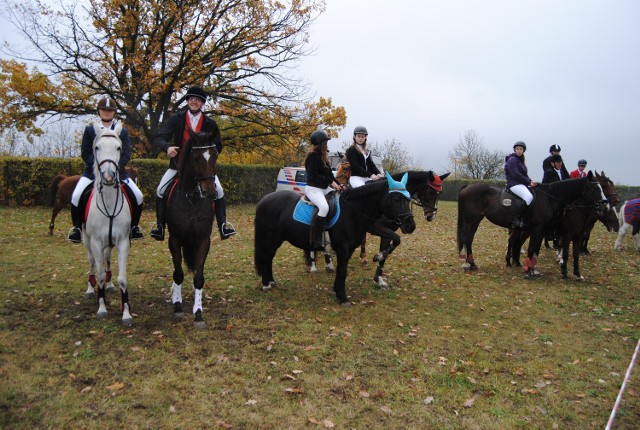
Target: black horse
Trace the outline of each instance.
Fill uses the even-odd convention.
[[[171,292],[175,319],[181,319],[184,315],[182,305],[182,283],[184,279],[182,264],[183,257],[189,271],[193,272],[194,302],[193,310],[195,328],[204,328],[206,325],[203,319],[202,294],[204,283],[204,266],[210,247],[210,237],[214,220],[214,201],[216,197],[216,189],[214,180],[218,155],[214,142],[216,137],[213,133],[195,133],[187,126],[190,137],[185,144],[177,178],[167,189],[167,223],[169,234],[168,244],[172,257],[174,268]]]
[[[538,274],[536,267],[538,253],[547,227],[558,220],[563,208],[581,197],[592,203],[604,199],[602,189],[590,171],[587,177],[556,182],[548,184],[541,184],[532,189],[535,199],[526,214],[528,229],[531,233],[524,269],[527,276]],[[513,206],[504,206],[500,198],[503,190],[483,183],[476,183],[462,187],[458,197],[458,211],[457,236],[459,257],[465,270],[477,270],[472,249],[473,239],[480,223],[485,217],[494,224],[507,228],[511,226],[513,215]]]
[[[339,197],[340,215],[335,224],[328,229],[332,248],[336,253],[338,263],[333,287],[340,304],[350,304],[344,287],[347,275],[348,262],[354,251],[362,242],[368,228],[383,215],[399,224],[403,233],[411,233],[416,227],[410,208],[409,199],[399,192],[394,192],[387,181],[381,180],[341,193]],[[279,191],[266,195],[256,205],[254,247],[254,260],[257,274],[262,276],[262,290],[268,290],[275,286],[272,270],[273,259],[279,247],[286,241],[301,249],[310,250],[310,229],[308,225],[294,220],[293,214],[300,197],[297,193],[285,191]]]
[[[396,180],[400,180],[405,173],[409,173],[406,188],[412,198],[412,203],[422,207],[425,220],[429,222],[434,221],[437,211],[439,198],[442,191],[442,181],[448,177],[450,173],[439,176],[430,171],[411,171],[391,175]],[[399,226],[396,222],[383,216],[369,228],[369,233],[380,237],[380,243],[379,252],[374,256],[373,261],[378,263],[373,279],[380,287],[386,287],[387,284],[383,277],[383,271],[386,259],[401,243],[401,238],[396,232]],[[364,249],[364,242],[362,246]]]
[[[605,172],[603,170],[599,175],[596,170],[595,175],[599,182],[607,199],[607,203],[612,207],[617,207],[621,202],[614,183],[610,178],[606,176]],[[595,215],[592,215],[587,222],[587,225],[585,229],[583,242],[581,246],[580,252],[584,254],[589,254],[588,244],[592,230],[598,220]],[[611,214],[606,214],[609,223],[613,223],[610,218]]]

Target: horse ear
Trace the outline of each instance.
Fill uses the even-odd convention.
[[[385,171],[385,176],[387,180],[387,181],[390,186],[395,182],[391,176],[388,171]]]
[[[122,123],[118,121],[114,129],[115,133],[119,136],[122,130]]]
[[[440,179],[443,180],[447,178],[451,173],[452,172],[447,172],[449,173],[446,173],[442,175],[440,175]]]
[[[408,172],[405,172],[405,173],[402,178],[401,181],[402,184],[406,186],[408,179]]]
[[[590,170],[588,173],[587,178],[588,176],[589,180],[593,180],[593,172]]]

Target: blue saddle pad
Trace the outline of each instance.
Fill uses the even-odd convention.
[[[313,213],[315,206],[307,202],[300,198],[294,210],[293,215],[293,219],[306,225],[310,225]],[[336,223],[339,218],[340,214],[340,199],[337,199],[335,205],[335,214],[328,220],[326,224],[326,228],[330,228]]]

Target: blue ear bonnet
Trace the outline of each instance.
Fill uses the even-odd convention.
[[[389,192],[396,192],[400,193],[408,199],[411,198],[409,193],[406,189],[406,185],[408,178],[408,172],[404,174],[400,181],[395,181],[388,172],[384,172],[387,179],[389,187]]]

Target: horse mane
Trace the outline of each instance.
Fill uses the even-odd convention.
[[[194,139],[190,137],[184,144],[183,148],[181,150],[182,154],[179,157],[179,165],[178,172],[179,178],[185,178],[184,172],[185,173],[186,166],[188,163],[186,162],[187,158],[187,154],[191,152],[193,145]]]
[[[389,186],[387,180],[383,178],[383,180],[372,181],[368,182],[364,185],[356,188],[350,188],[346,194],[345,198],[352,199],[357,199],[367,197],[372,194],[388,190]]]
[[[426,171],[421,171],[409,170],[409,171],[398,173],[391,175],[394,180],[401,180],[404,174],[408,172],[408,180],[407,185],[415,183],[424,184],[435,179],[435,175],[432,170]]]
[[[557,197],[570,197],[578,190],[583,190],[589,180],[589,177],[580,177],[582,178],[569,179],[555,182],[551,183],[541,184],[538,185],[542,191]]]

